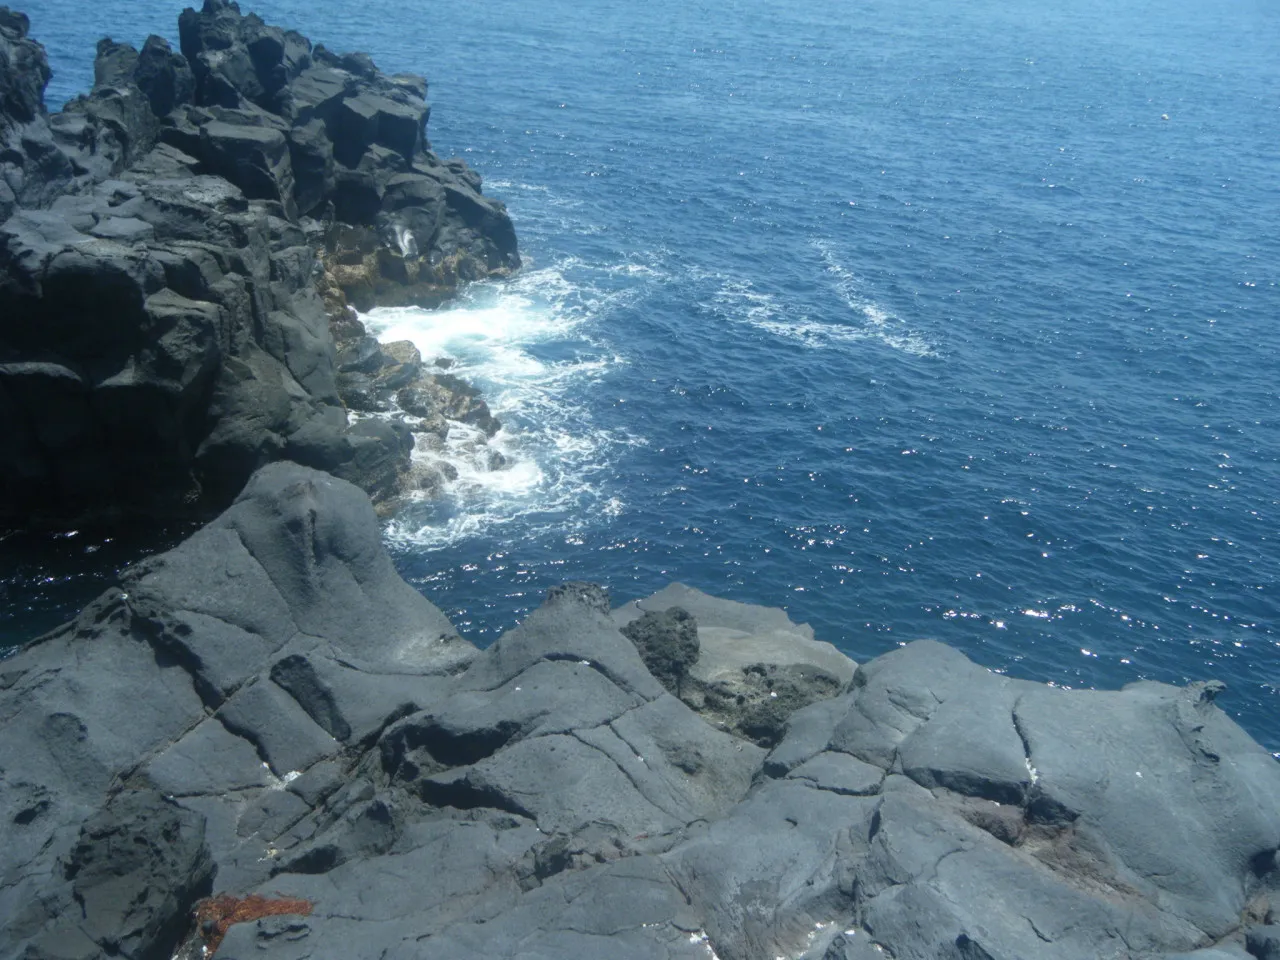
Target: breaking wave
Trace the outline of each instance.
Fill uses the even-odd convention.
[[[590,334],[596,320],[623,300],[626,292],[606,292],[568,278],[581,264],[570,258],[554,266],[530,270],[510,280],[475,284],[447,308],[432,310],[409,307],[379,307],[362,317],[371,333],[383,342],[409,340],[417,346],[427,364],[443,360],[450,372],[478,387],[503,427],[490,439],[474,426],[453,422],[443,449],[415,452],[415,456],[446,462],[452,469],[438,497],[409,503],[387,525],[390,541],[429,549],[445,546],[481,533],[493,533],[517,521],[522,536],[543,525],[561,530],[619,510],[621,503],[605,494],[598,482],[616,447],[637,441],[596,427],[585,399],[591,385],[623,360]]]

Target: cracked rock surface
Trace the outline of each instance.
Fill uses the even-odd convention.
[[[628,960],[1091,958],[1224,960],[1275,955],[1271,908],[1280,835],[1280,768],[1212,702],[1219,686],[1136,684],[1119,691],[1069,691],[995,675],[941,644],[918,640],[854,669],[777,611],[716,600],[681,586],[614,610],[600,587],[574,583],[552,590],[543,606],[484,652],[460,639],[442,614],[395,575],[368,498],[349,483],[295,464],[263,467],[227,512],[172,551],[142,563],[71,623],[0,663],[0,812],[7,842],[0,848],[0,956],[31,958],[163,958],[200,955],[189,917],[197,899],[215,892],[305,898],[313,912],[232,925],[217,954],[223,958],[370,960],[595,957]],[[651,618],[642,634],[646,651],[660,630],[677,630],[685,676],[823,662],[837,681],[813,684],[769,751],[725,721],[722,704],[696,710],[653,676],[622,626],[678,605],[688,615]],[[735,661],[714,653],[732,632],[742,639]]]

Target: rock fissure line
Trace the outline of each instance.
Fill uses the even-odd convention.
[[[1028,917],[1026,920],[1033,933],[1042,941],[1046,943],[1051,943],[1053,942],[1052,938],[1043,933],[1032,919]]]
[[[254,749],[262,766],[278,779],[283,774],[278,774],[271,765],[265,751],[263,733],[247,728],[241,728],[220,713],[214,713],[209,719],[217,721],[229,734],[250,744]]]
[[[234,694],[239,685],[225,695],[201,674],[202,663],[188,645],[175,636],[173,628],[174,624],[159,617],[135,613],[133,623],[141,627],[144,642],[150,645],[158,658],[162,656],[170,658],[176,666],[188,674],[194,691],[209,712],[215,711]]]
[[[583,739],[576,731],[570,731],[568,735],[589,748],[607,758],[612,766],[620,772],[642,798],[655,809],[678,822],[683,822],[683,817],[678,813],[674,813],[652,798],[630,771],[604,749]]]
[[[631,685],[625,678],[618,676],[606,666],[598,661],[572,654],[558,653],[549,653],[542,658],[544,662],[570,662],[583,664],[603,676],[611,683],[624,692],[647,702],[651,702],[662,694],[657,695],[653,698],[646,698]]]

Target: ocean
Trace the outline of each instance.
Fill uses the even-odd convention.
[[[364,319],[385,339],[411,339],[481,386],[506,427],[495,439],[509,466],[489,471],[459,430],[453,452],[460,473],[440,501],[410,505],[386,523],[386,538],[401,572],[478,644],[493,642],[563,580],[599,581],[621,602],[678,580],[726,597],[778,606],[859,661],[921,636],[940,638],[997,672],[1075,688],[1220,678],[1229,688],[1218,702],[1268,748],[1280,752],[1280,61],[1280,7],[1266,0],[1140,0],[835,2],[818,5],[765,0],[432,3],[259,0],[252,9],[337,50],[366,49],[384,70],[423,72],[431,82],[431,141],[439,154],[464,156],[511,209],[528,266],[508,282],[480,284],[442,311],[376,309]],[[63,619],[104,584],[135,547],[89,534],[0,545],[17,573],[0,573],[1,628],[12,642]],[[175,39],[178,5],[152,0],[40,0],[26,7],[53,63],[52,106],[90,86],[96,37],[141,42],[150,31]]]

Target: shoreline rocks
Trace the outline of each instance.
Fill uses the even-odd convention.
[[[488,650],[477,650],[393,571],[368,497],[344,480],[284,462],[261,468],[227,511],[176,548],[138,565],[71,623],[0,662],[0,811],[8,841],[0,851],[0,955],[31,958],[201,957],[204,933],[191,925],[197,903],[247,904],[244,921],[226,927],[218,958],[605,957],[833,960],[1038,957],[1155,960],[1267,957],[1277,939],[1273,905],[1280,879],[1280,766],[1213,703],[1221,685],[1136,683],[1118,691],[1069,691],[996,675],[932,640],[914,642],[856,667],[778,611],[719,600],[678,585],[615,609],[601,587],[568,583]],[[695,712],[669,686],[700,673],[711,685],[806,665],[836,679],[807,686],[808,703],[786,714],[775,746],[765,750],[716,703]]]
[[[0,416],[10,425],[0,446],[0,521],[64,525],[90,519],[206,517],[229,503],[256,468],[285,458],[351,479],[382,502],[401,496],[410,484],[415,427],[436,434],[453,398],[467,395],[372,346],[353,371],[342,358],[369,339],[347,302],[439,304],[467,282],[507,274],[520,266],[514,231],[502,203],[483,196],[479,177],[463,163],[436,158],[426,139],[426,82],[417,76],[384,76],[364,54],[338,55],[220,0],[180,17],[181,53],[154,36],[139,50],[106,39],[98,46],[94,88],[53,115],[43,108],[48,62],[22,14],[0,7]],[[430,413],[409,419],[385,398],[414,385],[443,396]],[[350,419],[371,392],[350,373],[372,376],[380,419]]]

